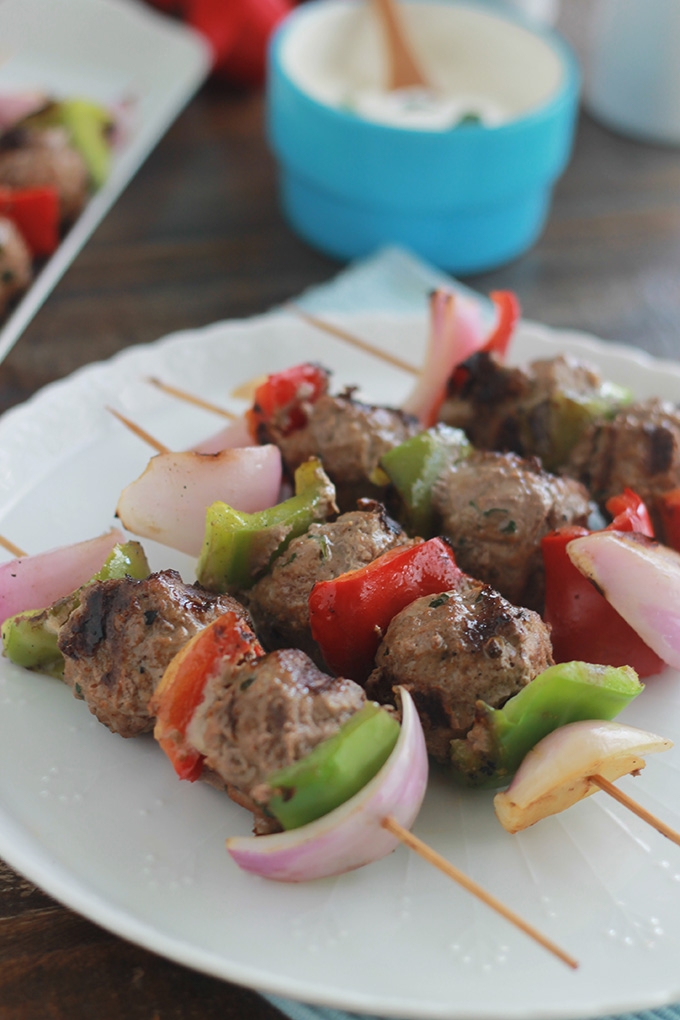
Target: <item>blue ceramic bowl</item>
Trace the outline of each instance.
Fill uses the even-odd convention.
[[[405,25],[433,81],[447,95],[462,95],[464,104],[492,108],[491,122],[465,123],[443,129],[425,129],[368,119],[360,99],[379,90],[386,71],[381,37],[364,0],[318,0],[298,8],[276,31],[270,49],[267,116],[269,140],[279,163],[282,207],[292,228],[310,244],[333,256],[346,259],[365,255],[384,243],[401,243],[442,268],[463,275],[501,265],[524,252],[540,235],[549,209],[552,187],[567,163],[571,150],[578,100],[579,77],[576,62],[563,41],[553,33],[535,29],[487,4],[429,0],[402,0]]]

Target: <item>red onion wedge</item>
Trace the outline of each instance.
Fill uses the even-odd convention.
[[[125,542],[125,537],[120,530],[114,528],[104,534],[92,539],[33,555],[17,558],[0,565],[0,623],[17,613],[32,609],[43,609],[87,583],[102,566],[116,544]]]
[[[382,827],[381,821],[389,815],[404,827],[410,828],[418,813],[426,791],[428,772],[428,761],[422,728],[411,697],[404,688],[399,688],[402,707],[401,732],[391,755],[377,774],[360,792],[330,813],[303,827],[276,834],[257,837],[235,837],[227,840],[227,849],[240,868],[263,877],[284,882],[299,882],[341,874],[377,860],[392,852],[399,844],[399,839]]]
[[[435,424],[441,404],[445,396],[447,382],[455,367],[483,346],[487,339],[478,303],[465,296],[440,288],[430,295],[430,331],[425,360],[414,388],[402,406],[403,411],[417,416],[425,428]]]
[[[644,755],[669,749],[672,745],[671,741],[649,732],[615,722],[579,721],[560,727],[538,742],[524,759],[507,790],[494,796],[494,807],[501,823],[511,834],[526,828],[543,818],[562,811],[600,789],[593,777],[602,777],[612,783],[623,775],[639,772],[645,765]]]
[[[597,588],[620,615],[653,650],[667,663],[680,670],[680,554],[636,532],[625,533],[605,530],[573,540],[567,547],[568,556],[576,566]]]
[[[274,505],[278,500],[282,472],[279,449],[271,445],[223,450],[213,455],[190,451],[159,454],[151,459],[144,473],[124,489],[120,496],[116,512],[124,527],[134,534],[151,539],[193,556],[198,556],[203,545],[206,508],[216,501],[226,502],[236,510],[251,514]]]

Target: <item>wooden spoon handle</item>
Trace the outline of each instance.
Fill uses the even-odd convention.
[[[405,34],[395,0],[372,0],[373,8],[381,23],[388,52],[388,91],[416,86],[427,87],[427,82],[413,54]]]

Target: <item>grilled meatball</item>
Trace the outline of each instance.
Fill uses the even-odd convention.
[[[383,703],[392,702],[394,686],[403,685],[412,695],[422,721],[429,753],[442,763],[448,760],[450,740],[464,736],[474,723],[476,702],[480,699],[493,707],[500,707],[553,662],[549,631],[538,615],[530,610],[513,606],[489,586],[465,577],[456,589],[439,595],[419,598],[392,619],[376,656],[376,668],[366,684],[367,696]]]
[[[542,611],[544,592],[544,570],[540,543],[542,536],[559,527],[572,524],[586,525],[590,507],[588,494],[581,484],[571,479],[560,478],[543,471],[537,459],[523,459],[511,453],[476,452],[467,459],[448,467],[438,479],[433,492],[433,503],[443,522],[442,532],[451,541],[458,565],[467,573],[491,585],[512,603]]]
[[[87,198],[89,179],[87,167],[80,153],[71,146],[66,129],[57,127],[43,129],[29,128],[19,128],[6,132],[0,139],[0,186],[19,188],[50,186],[56,188],[59,198],[60,217],[63,224],[71,223],[79,214]]]
[[[192,636],[224,612],[232,609],[248,620],[247,611],[233,597],[212,595],[198,586],[184,584],[176,571],[166,570],[142,580],[127,578],[93,583],[84,590],[79,608],[74,611],[59,631],[58,644],[65,660],[64,681],[71,686],[76,697],[84,699],[95,716],[113,731],[127,737],[152,730],[154,721],[147,704],[170,661]]]
[[[291,647],[301,648],[321,665],[323,660],[310,632],[308,601],[312,588],[317,581],[332,579],[347,571],[364,566],[391,548],[411,542],[399,526],[388,517],[381,504],[366,499],[361,501],[359,510],[343,514],[334,522],[312,525],[305,534],[292,541],[283,555],[276,560],[271,570],[245,596],[261,641],[269,649]]]
[[[302,651],[288,649],[273,652],[255,662],[235,667],[226,666],[209,681],[203,702],[189,727],[188,736],[193,746],[206,756],[206,765],[218,775],[231,793],[238,791],[241,796],[234,798],[252,808],[268,799],[267,779],[275,771],[305,757],[322,741],[332,736],[365,702],[364,690],[351,680],[333,678],[321,672]]]
[[[23,238],[13,223],[4,217],[0,217],[0,319],[4,317],[13,300],[17,297],[29,286],[32,276],[32,268],[31,255]]]
[[[477,449],[515,452],[523,456],[538,456],[547,468],[555,470],[564,463],[571,449],[596,415],[611,415],[631,398],[627,390],[603,381],[597,369],[589,363],[564,355],[534,361],[525,367],[505,366],[487,351],[471,356],[452,377],[449,394],[440,411],[440,419],[446,423],[463,429]]]
[[[285,436],[275,437],[275,441],[280,448],[287,468],[290,472],[312,455],[320,458],[326,471],[336,486],[340,509],[352,508],[360,496],[377,496],[380,490],[374,483],[373,477],[381,456],[421,430],[417,419],[399,410],[362,403],[353,398],[349,390],[337,396],[323,395],[306,409],[308,420],[306,426]]]
[[[667,401],[653,398],[624,409],[610,421],[601,419],[591,426],[573,451],[564,472],[581,480],[589,489],[593,497],[603,507],[608,498],[622,492],[625,487],[633,489],[646,503],[653,517],[657,517],[654,503],[663,493],[680,485],[680,408]],[[658,529],[661,522],[657,518],[655,522]]]

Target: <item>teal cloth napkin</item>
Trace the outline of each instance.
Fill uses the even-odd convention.
[[[424,310],[427,294],[436,287],[444,284],[457,290],[472,292],[462,284],[445,275],[404,250],[390,247],[382,250],[367,259],[352,264],[329,282],[309,289],[300,296],[297,303],[310,312],[325,315],[336,313],[382,311],[407,314]],[[308,1005],[274,996],[265,996],[269,1002],[292,1020],[379,1020],[375,1017]],[[680,1004],[657,1009],[625,1014],[615,1020],[680,1020]]]

